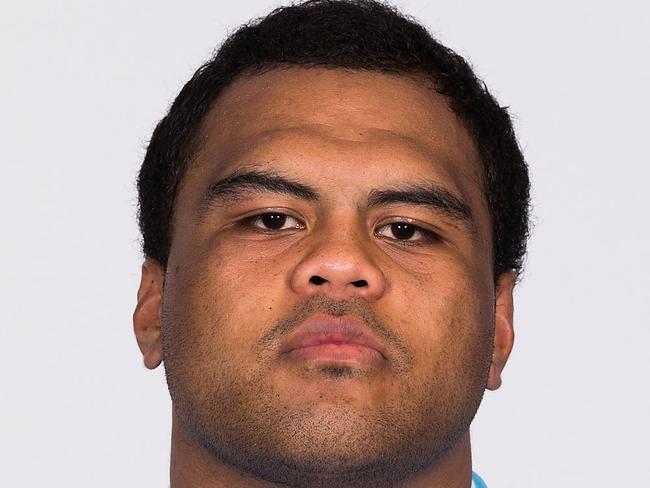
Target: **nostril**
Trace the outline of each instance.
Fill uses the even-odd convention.
[[[367,281],[363,280],[358,280],[351,283],[356,287],[364,287],[368,286],[368,285]]]
[[[320,285],[326,282],[327,281],[323,278],[319,276],[312,276],[309,281],[311,281],[309,282],[316,285]]]

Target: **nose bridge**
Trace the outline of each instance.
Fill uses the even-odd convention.
[[[367,247],[369,243],[361,224],[355,219],[348,217],[332,219],[315,235],[304,257],[294,269],[291,281],[294,291],[301,294],[326,294],[337,299],[346,299],[356,297],[362,297],[368,300],[376,300],[382,296],[386,287],[384,275]]]

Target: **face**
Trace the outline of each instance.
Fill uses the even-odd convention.
[[[446,455],[466,433],[486,387],[495,387],[511,343],[511,279],[494,288],[490,219],[482,187],[481,167],[471,138],[443,99],[426,82],[399,76],[338,70],[289,68],[237,80],[218,100],[204,124],[200,147],[178,192],[173,219],[173,239],[167,268],[146,262],[136,326],[145,321],[148,292],[155,288],[162,295],[158,318],[161,341],[153,326],[146,337],[141,326],[139,340],[151,367],[163,358],[176,419],[195,441],[221,461],[262,479],[302,486],[342,486],[391,484]]]

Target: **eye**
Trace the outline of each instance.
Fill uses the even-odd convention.
[[[390,239],[412,243],[434,241],[438,240],[437,236],[432,232],[410,223],[404,222],[394,222],[380,227],[376,232],[376,236],[386,237]]]
[[[255,215],[242,220],[243,225],[266,231],[276,231],[294,229],[304,229],[304,224],[294,217],[280,212],[267,212]]]

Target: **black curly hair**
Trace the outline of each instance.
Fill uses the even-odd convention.
[[[198,69],[182,89],[166,115],[154,129],[138,178],[139,206],[139,223],[143,238],[143,253],[166,267],[171,243],[173,206],[178,187],[197,148],[202,122],[222,91],[242,75],[260,73],[281,65],[340,68],[426,77],[446,99],[474,139],[484,170],[484,190],[491,216],[494,254],[493,258],[495,279],[506,271],[520,272],[525,254],[529,228],[529,180],[527,166],[517,142],[508,111],[499,105],[463,58],[434,39],[424,27],[386,4],[371,0],[309,0],[297,4],[276,9],[266,16],[241,27],[232,34],[209,61]]]

